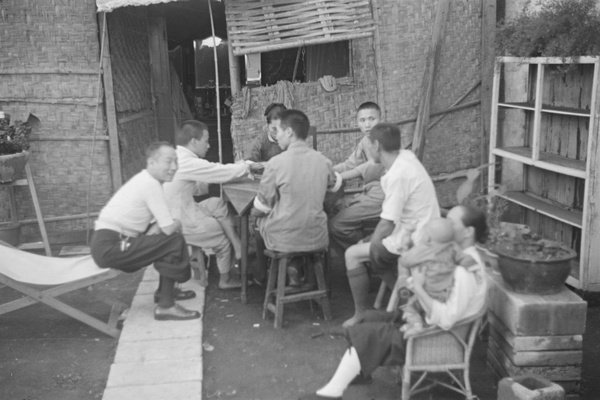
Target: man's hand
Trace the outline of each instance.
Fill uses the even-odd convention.
[[[265,166],[261,163],[253,163],[249,165],[250,171],[251,172],[254,174],[262,174],[264,171]]]
[[[423,268],[419,267],[412,269],[411,274],[412,279],[414,287],[423,287],[423,286],[425,282],[425,273]]]
[[[146,235],[155,235],[162,232],[160,227],[159,227],[157,223],[153,223],[148,230],[147,229]]]
[[[167,235],[170,235],[177,232],[181,232],[182,230],[182,225],[179,219],[174,219],[174,222],[170,225],[165,227],[161,227],[160,230]]]

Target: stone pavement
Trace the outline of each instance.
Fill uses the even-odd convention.
[[[154,304],[152,296],[158,285],[158,274],[153,267],[147,267],[124,322],[115,357],[109,375],[103,400],[143,399],[148,400],[178,400],[201,399],[203,375],[202,358],[202,344],[203,316],[199,319],[187,321],[155,321],[153,317]],[[204,313],[205,288],[193,279],[183,284],[182,288],[195,290],[198,297],[184,302],[185,307]]]

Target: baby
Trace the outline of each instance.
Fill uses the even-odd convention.
[[[424,226],[422,240],[419,244],[404,252],[400,259],[400,264],[409,271],[413,268],[424,268],[425,278],[424,289],[433,299],[443,303],[447,301],[454,283],[454,271],[457,265],[468,268],[477,264],[473,258],[463,253],[460,247],[454,240],[453,227],[451,221],[441,218],[431,220]],[[403,319],[407,322],[400,329],[408,335],[420,332],[424,326],[424,312],[416,296],[412,296],[407,303],[404,310]]]

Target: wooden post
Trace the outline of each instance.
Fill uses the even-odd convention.
[[[382,120],[386,120],[387,110],[385,100],[385,92],[383,84],[383,76],[381,52],[381,45],[379,27],[379,17],[377,0],[372,0],[373,18],[375,22],[375,29],[373,35],[373,46],[375,55],[377,80],[377,101],[382,113]]]
[[[215,69],[216,100],[217,120],[218,149],[219,161],[221,163],[223,162],[222,149],[221,119],[220,102],[220,85],[218,65],[218,59],[217,48],[214,24],[213,13],[211,4],[211,0],[207,0],[208,4],[211,27],[213,42],[214,67]]]
[[[170,82],[170,72],[166,36],[166,22],[164,17],[160,15],[151,15],[148,19],[149,43],[150,51],[151,73],[153,92],[153,102],[157,123],[158,140],[173,142],[174,136],[175,119],[173,115]]]
[[[437,10],[431,44],[427,56],[422,88],[418,110],[412,149],[420,160],[423,158],[426,132],[429,124],[430,110],[430,101],[433,89],[435,69],[438,56],[441,45],[449,8],[450,0],[440,0]]]
[[[233,53],[233,47],[230,39],[228,39],[228,50],[229,66],[230,76],[231,92],[234,97],[242,90],[241,81],[240,69],[238,59]]]
[[[491,119],[492,95],[492,91],[494,72],[495,47],[496,15],[496,0],[482,0],[482,17],[481,34],[482,38],[481,45],[481,80],[482,84],[481,89],[481,138],[480,148],[481,154],[481,165],[488,163],[489,136]],[[480,189],[484,188],[485,183],[483,179],[479,181],[481,185]]]
[[[110,51],[109,39],[106,13],[102,12],[100,15],[101,43],[104,47],[102,62],[104,93],[104,100],[107,124],[109,143],[109,152],[113,191],[121,187],[122,183],[121,164],[119,146],[117,118],[116,108],[114,96],[113,80]],[[97,133],[93,131],[93,136]]]

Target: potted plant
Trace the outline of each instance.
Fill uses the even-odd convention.
[[[481,169],[492,166],[487,164],[467,171],[467,180],[461,184],[457,191],[457,201],[462,204],[467,203],[486,210],[487,219],[489,230],[489,236],[485,246],[481,249],[486,256],[486,262],[494,269],[499,271],[508,287],[517,293],[546,295],[557,293],[562,289],[571,270],[571,261],[577,257],[577,253],[570,248],[558,242],[540,238],[537,234],[531,233],[529,227],[525,225],[505,222],[501,220],[504,213],[508,207],[507,201],[501,196],[506,191],[506,187],[500,186],[492,188],[482,195],[473,194],[474,181],[479,177]]]
[[[0,111],[0,183],[4,183],[11,182],[20,175],[27,161],[29,155],[30,141],[30,136],[32,132],[38,128],[40,123],[37,117],[32,114],[29,115],[28,120],[24,122],[17,120],[11,126],[9,114]]]
[[[33,131],[37,130],[40,124],[39,119],[32,114],[29,115],[28,120],[24,122],[17,120],[11,125],[9,115],[0,110],[0,183],[10,183],[21,174],[28,160],[30,143],[30,136]],[[20,230],[20,224],[17,222],[0,223],[0,240],[16,246],[19,242]]]

